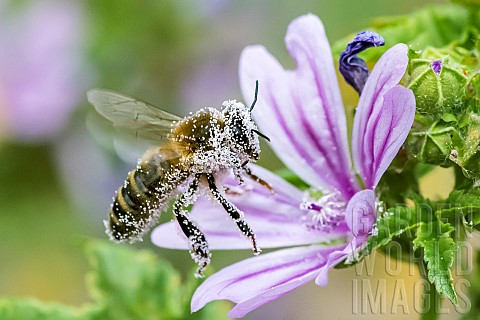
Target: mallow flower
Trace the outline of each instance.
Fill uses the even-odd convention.
[[[370,74],[365,75],[354,66],[355,73],[349,73],[346,65],[346,77],[353,77],[361,93],[354,119],[350,155],[345,114],[329,45],[321,22],[318,17],[311,14],[296,18],[290,25],[285,39],[286,45],[296,64],[295,70],[285,70],[263,46],[250,46],[243,51],[240,61],[240,79],[245,101],[252,101],[254,94],[252,84],[258,79],[260,86],[257,105],[254,111],[254,117],[261,131],[270,137],[273,150],[289,169],[311,186],[308,190],[301,190],[263,168],[254,166],[255,173],[274,187],[275,195],[252,180],[241,186],[232,185],[234,180],[227,178],[225,182],[229,188],[228,196],[245,214],[244,220],[253,228],[260,248],[283,248],[276,251],[249,258],[222,269],[205,280],[196,291],[192,299],[192,311],[196,311],[212,300],[227,299],[237,304],[229,313],[229,317],[240,317],[260,306],[312,280],[319,285],[327,285],[328,271],[340,262],[353,260],[357,251],[365,245],[376,221],[378,201],[375,192],[375,187],[404,142],[412,125],[415,111],[415,99],[411,90],[398,85],[406,69],[408,61],[406,44],[398,44],[389,49],[379,60]],[[249,248],[250,242],[242,237],[219,205],[213,206],[211,202],[198,200],[191,214],[205,234],[211,249],[232,249]],[[187,242],[176,229],[176,224],[168,223],[156,228],[152,235],[153,242],[160,247],[187,249]],[[344,57],[346,61],[358,62],[356,58],[349,59]],[[358,43],[352,41],[350,48]]]

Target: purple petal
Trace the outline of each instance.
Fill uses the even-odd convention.
[[[257,166],[252,166],[254,173],[266,181],[272,184],[276,193],[272,195],[269,190],[250,181],[241,195],[227,195],[227,198],[236,204],[238,208],[244,212],[244,219],[254,232],[260,248],[268,248],[283,247],[316,243],[344,237],[348,229],[345,225],[327,233],[308,229],[303,218],[306,212],[299,209],[303,198],[303,192],[294,187],[272,173]],[[199,228],[205,233],[210,249],[247,249],[252,247],[249,240],[241,234],[235,223],[218,203],[201,198],[195,203],[190,216],[197,222]],[[161,225],[153,230],[151,238],[154,244],[161,247],[176,249],[188,249],[188,243],[175,220]],[[233,190],[241,190],[231,178],[224,184],[233,186]]]
[[[339,63],[339,70],[346,82],[354,88],[360,96],[369,74],[369,71],[365,61],[358,57],[357,54],[371,47],[378,46],[383,46],[385,43],[384,39],[378,34],[368,30],[358,33],[355,37],[347,46],[345,50],[340,54]]]
[[[415,112],[415,98],[411,90],[400,86],[397,86],[387,91],[384,97],[383,105],[379,113],[372,115],[372,119],[368,122],[367,132],[364,138],[364,147],[365,157],[363,163],[364,167],[363,176],[364,181],[367,188],[375,188],[384,173],[402,146],[410,130],[413,123]]]
[[[408,135],[414,120],[416,102],[413,92],[409,89],[399,86],[397,86],[388,91],[385,95],[384,102],[384,107],[380,115],[375,130],[374,157],[374,162],[372,168],[374,179],[371,184],[366,187],[375,187],[403,144]]]
[[[240,61],[240,80],[245,101],[253,101],[255,80],[259,81],[258,103],[254,110],[254,116],[262,132],[271,138],[271,146],[283,162],[299,176],[312,186],[332,191],[339,190],[347,200],[356,192],[357,186],[352,174],[348,147],[345,116],[330,48],[321,21],[315,16],[310,14],[296,19],[290,25],[285,39],[287,47],[297,65],[297,69],[286,71],[262,46],[250,46],[243,51]]]
[[[241,317],[264,304],[281,296],[315,278],[319,270],[325,263],[330,252],[339,249],[316,246],[308,246],[281,250],[247,259],[223,269],[206,279],[198,288],[192,298],[192,312],[197,311],[210,301],[224,299],[232,301],[238,304],[229,312],[229,317]]]
[[[341,249],[331,252],[328,256],[327,262],[322,266],[315,280],[315,283],[320,286],[326,286],[328,283],[328,272],[335,266],[346,259],[350,255],[354,252],[360,247],[357,243],[357,238],[353,238],[350,243]],[[360,243],[363,245],[364,242]]]
[[[433,71],[434,71],[437,76],[441,73],[442,68],[442,64],[443,64],[441,60],[435,60],[431,63],[431,67]]]
[[[374,191],[369,189],[365,189],[355,194],[349,202],[347,206],[345,216],[346,222],[355,237],[363,236],[368,235],[372,228],[377,216],[376,211],[376,199]]]
[[[354,255],[355,251],[362,247],[366,242],[376,220],[376,198],[373,190],[367,189],[357,193],[352,197],[347,206],[345,219],[354,237],[347,246],[340,250],[333,252],[328,256],[328,261],[322,268],[315,281],[317,285],[325,286],[328,282],[328,271],[351,255]]]
[[[408,49],[405,44],[398,44],[387,51],[378,61],[369,77],[359,101],[352,134],[352,154],[355,166],[364,181],[366,188],[374,188],[404,141],[412,123],[415,109],[415,101],[409,89],[396,89],[391,93],[397,95],[400,101],[394,101],[390,98],[386,101],[386,93],[400,81],[406,69],[408,61],[407,53]]]

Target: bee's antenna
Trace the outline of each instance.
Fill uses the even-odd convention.
[[[270,142],[270,139],[264,134],[257,130],[253,129],[252,131],[259,135],[259,136],[263,138],[269,142]]]
[[[253,109],[257,100],[258,92],[258,80],[256,80],[256,84],[255,93],[254,99],[251,106],[249,111],[251,112]]]

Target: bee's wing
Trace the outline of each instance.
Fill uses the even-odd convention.
[[[164,144],[173,124],[178,121],[183,119],[159,109],[147,103],[126,95],[112,91],[100,89],[93,89],[87,92],[88,101],[93,105],[98,113],[111,122],[116,130],[115,139],[115,147],[120,156],[126,160],[131,161],[136,158],[152,146]],[[103,125],[99,125],[102,121],[92,116],[88,121],[92,123],[91,127],[106,127]],[[107,131],[101,128],[101,131]]]
[[[99,89],[93,89],[87,92],[88,101],[93,104],[97,112],[112,122],[114,126],[119,129],[124,133],[128,133],[137,139],[148,140],[152,140],[157,143],[162,139],[166,138],[171,129],[172,124],[176,121],[182,120],[181,118],[159,109],[147,103],[126,95],[107,90]]]

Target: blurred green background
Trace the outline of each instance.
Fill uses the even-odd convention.
[[[35,297],[44,301],[55,301],[78,306],[89,301],[84,278],[90,267],[80,244],[86,237],[105,238],[103,225],[113,194],[133,165],[121,160],[113,150],[110,140],[90,133],[85,126],[92,108],[87,102],[85,93],[89,88],[101,87],[127,93],[182,116],[203,106],[220,106],[225,99],[242,99],[238,79],[238,59],[243,47],[252,44],[264,44],[285,66],[293,66],[282,41],[288,24],[295,17],[310,12],[317,14],[322,20],[331,43],[363,28],[375,17],[411,13],[428,4],[446,2],[419,0],[387,1],[378,0],[358,1],[349,0],[243,1],[224,0],[210,1],[193,0],[103,1],[3,1],[0,7],[0,297]],[[330,286],[321,289],[312,283],[251,313],[247,319],[332,319],[348,319],[352,317],[352,279],[362,278],[353,268],[331,272]],[[159,257],[165,258],[184,274],[191,272],[193,264],[187,252],[167,250],[153,247],[148,239],[132,248],[148,248]],[[384,272],[385,259],[377,254],[375,278],[395,280],[404,276],[407,294],[419,276],[411,276],[407,264],[403,267],[401,275],[394,277]],[[212,267],[218,269],[242,258],[250,256],[250,252],[214,252]],[[392,314],[389,303],[388,313],[377,317],[390,319],[419,318],[413,307],[413,299],[409,297],[409,314]],[[265,145],[260,164],[271,169],[282,167]],[[441,318],[457,318],[458,314],[447,305],[448,313]],[[371,319],[373,314],[358,313],[356,318]],[[355,101],[347,90],[345,101]],[[439,181],[437,176],[429,177],[434,185]]]

